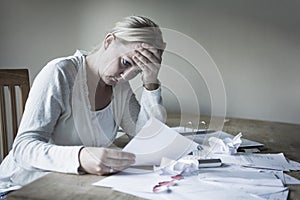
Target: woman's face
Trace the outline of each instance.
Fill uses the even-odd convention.
[[[133,60],[132,58],[134,54],[134,50],[138,48],[141,44],[136,42],[132,43],[124,44],[118,41],[114,40],[110,42],[110,43],[106,48],[104,54],[103,53],[104,58],[103,63],[105,67],[101,69],[100,69],[99,73],[103,81],[108,85],[114,85],[120,82],[128,81],[136,76],[141,71],[140,69]]]

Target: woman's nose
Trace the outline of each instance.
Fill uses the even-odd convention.
[[[122,68],[119,68],[117,74],[120,76],[126,72],[126,69]]]

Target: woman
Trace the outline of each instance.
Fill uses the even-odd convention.
[[[89,54],[78,51],[72,56],[56,59],[48,63],[36,77],[31,89],[13,148],[0,166],[0,192],[4,192],[17,189],[33,181],[51,171],[78,174],[84,172],[99,175],[113,173],[125,169],[135,162],[135,154],[109,148],[116,136],[119,125],[129,136],[133,137],[151,116],[163,120],[161,101],[161,94],[160,83],[157,77],[160,67],[163,51],[165,47],[159,27],[147,17],[130,16],[117,23],[110,33],[108,33],[100,47]],[[141,73],[144,88],[140,104],[135,97],[128,81],[140,73]]]

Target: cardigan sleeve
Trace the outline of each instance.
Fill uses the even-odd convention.
[[[15,162],[21,167],[28,170],[33,170],[54,171],[66,173],[78,173],[79,163],[78,156],[81,146],[60,146],[49,143],[53,131],[58,120],[65,108],[65,102],[70,93],[69,76],[63,72],[56,62],[50,62],[40,72],[35,79],[29,94],[24,111],[17,136],[13,145],[13,154]]]
[[[129,136],[134,136],[143,127],[150,117],[156,118],[161,121],[164,121],[164,108],[162,104],[161,87],[157,88],[159,89],[153,90],[148,90],[144,88],[142,94],[140,102],[137,99],[134,93],[131,90],[127,98],[127,103],[126,103],[123,115],[121,122],[121,126],[124,130]]]

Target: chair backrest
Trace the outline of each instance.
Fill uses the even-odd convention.
[[[24,108],[28,95],[30,87],[29,78],[29,74],[28,69],[0,69],[0,107],[1,113],[0,117],[1,135],[1,161],[7,155],[10,149],[9,140],[12,142],[14,139],[17,133],[19,122],[23,113]]]

